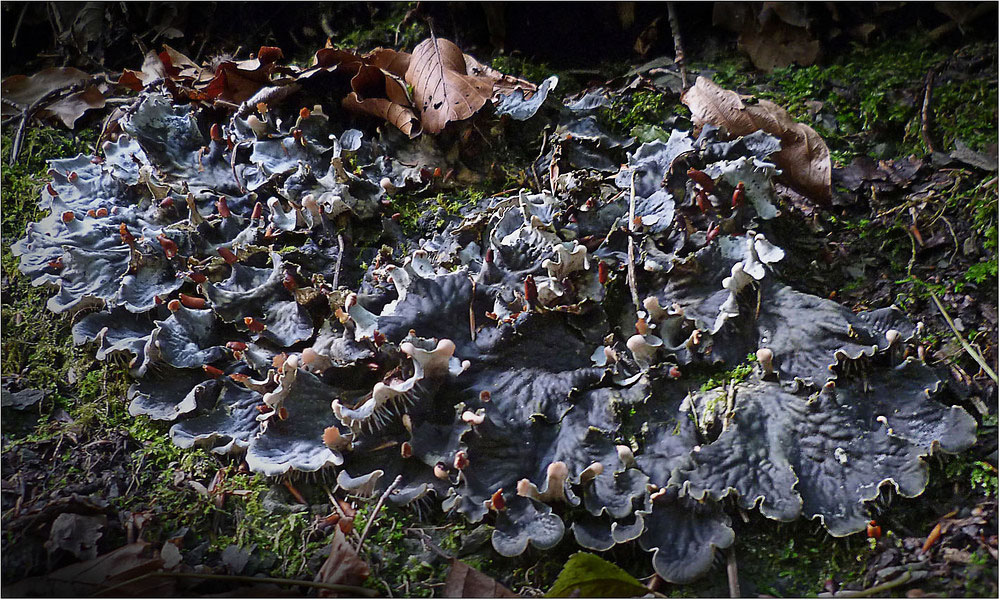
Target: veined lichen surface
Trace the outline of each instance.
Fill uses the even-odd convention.
[[[499,98],[495,110],[518,119],[558,119],[533,170],[544,175],[542,190],[483,199],[440,232],[410,241],[382,213],[388,203],[429,184],[426,166],[446,154],[430,138],[345,128],[338,117],[293,105],[294,93],[268,104],[249,102],[222,122],[218,110],[180,100],[152,85],[124,112],[116,139],[103,144],[102,156],[55,160],[39,205],[49,213],[13,246],[22,272],[55,291],[47,306],[56,313],[75,313],[74,342],[93,344],[99,359],[125,353],[136,381],[129,393],[129,413],[172,422],[170,436],[179,447],[205,446],[220,454],[243,455],[251,470],[268,475],[326,470],[348,491],[371,495],[400,480],[389,501],[399,505],[431,501],[449,513],[494,524],[493,545],[503,556],[552,547],[567,535],[594,551],[638,540],[666,581],[690,582],[711,567],[714,551],[734,543],[722,498],[780,521],[819,517],[834,536],[861,531],[870,517],[866,505],[886,482],[908,497],[922,493],[928,481],[926,457],[935,451],[958,452],[974,443],[975,421],[957,403],[962,392],[913,351],[916,327],[894,306],[861,313],[797,290],[781,273],[789,244],[773,224],[783,216],[773,183],[778,139],[760,132],[727,141],[711,126],[642,145],[604,133],[593,113],[603,104],[598,94],[540,112],[553,79],[531,97],[519,91]],[[702,392],[690,371],[738,366],[756,357],[750,378]],[[352,227],[381,228],[408,252],[384,252],[355,245]]]

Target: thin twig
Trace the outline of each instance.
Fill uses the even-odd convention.
[[[335,291],[338,287],[339,278],[341,269],[343,253],[344,253],[344,241],[342,232],[338,232],[337,236],[338,242],[338,254],[332,286]]]
[[[25,108],[25,105],[15,102],[7,98],[0,97],[0,102],[22,113]]]
[[[916,263],[917,257],[917,241],[916,237],[911,229],[906,227],[903,227],[909,237],[911,244],[911,256],[907,265],[907,275],[911,277],[913,268]]]
[[[728,429],[731,423],[735,404],[736,378],[734,378],[729,380],[729,386],[727,394],[726,409],[723,422],[723,430]]]
[[[449,561],[455,558],[436,545],[430,536],[420,528],[407,528],[407,532],[415,533],[420,538],[422,543],[436,554],[442,558]]]
[[[737,566],[734,548],[731,546],[727,551],[727,573],[729,588],[730,598],[740,598],[741,594],[738,576]]]
[[[297,585],[340,592],[358,596],[374,597],[378,594],[376,590],[355,586],[294,579],[203,573],[170,572],[158,571],[144,574],[117,584],[94,593],[93,596],[105,595],[110,592],[153,577],[170,577],[196,579],[216,580],[246,583],[267,583],[281,585]]]
[[[996,373],[988,364],[982,354],[972,347],[964,338],[957,329],[953,321],[946,311],[943,305],[934,292],[930,290],[928,290],[934,302],[951,329],[955,337],[960,343],[965,350],[979,365],[988,376],[996,383],[998,380]]]
[[[476,341],[476,327],[474,307],[476,288],[476,281],[470,276],[472,288],[470,299],[469,310],[470,334],[472,341]]]
[[[687,76],[684,53],[681,38],[679,23],[676,13],[675,2],[667,2],[668,20],[673,37],[675,56],[674,62],[680,67],[682,89],[687,90]]]
[[[631,174],[630,183],[630,199],[628,228],[629,232],[628,257],[628,282],[634,305],[637,312],[640,310],[640,305],[637,288],[635,269],[635,243],[633,235],[635,228],[635,185],[634,187],[635,174],[634,169]]]
[[[15,28],[12,35],[11,40],[10,47],[16,47],[16,41],[18,34],[23,22],[23,20],[29,5],[29,3],[25,3],[22,8],[19,15]]]
[[[862,590],[849,590],[837,593],[832,597],[841,598],[852,598],[873,596],[889,590],[909,582],[913,577],[912,572],[906,571],[897,578],[888,582],[869,588]]]
[[[331,505],[335,511],[339,514],[341,519],[353,520],[353,517],[348,517],[346,513],[343,509],[331,490],[326,485],[324,488],[330,501]],[[355,540],[356,544],[361,541],[357,530],[352,527],[349,532]]]
[[[931,136],[930,127],[931,112],[932,92],[934,81],[934,69],[932,68],[927,73],[924,84],[924,93],[923,102],[921,110],[921,127],[920,131],[921,137],[929,152],[936,152]]]
[[[357,545],[356,552],[360,553],[363,543],[366,538],[371,526],[376,518],[382,506],[388,497],[402,481],[402,475],[398,475],[392,483],[387,488],[378,501],[371,515],[366,523],[365,527],[361,535],[361,538]]]
[[[539,193],[542,191],[540,179],[535,166],[543,155],[548,141],[548,126],[546,126],[542,133],[542,141],[540,147],[539,153],[535,160],[531,164],[531,173],[535,181],[536,187]]]

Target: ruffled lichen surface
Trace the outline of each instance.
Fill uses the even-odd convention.
[[[55,291],[47,306],[56,313],[75,313],[74,341],[94,344],[99,359],[126,354],[136,380],[129,394],[129,413],[172,422],[170,436],[179,447],[203,446],[221,454],[243,455],[251,470],[268,475],[327,470],[350,492],[375,495],[397,481],[390,503],[433,502],[449,513],[494,524],[493,545],[504,556],[553,547],[567,534],[594,551],[637,540],[664,580],[687,583],[710,569],[714,553],[735,540],[722,499],[781,521],[818,517],[834,536],[864,530],[870,501],[886,483],[908,497],[920,494],[928,482],[926,457],[935,451],[958,452],[974,443],[975,421],[957,404],[962,393],[909,346],[918,328],[893,306],[859,314],[796,289],[781,276],[787,243],[772,224],[782,211],[772,183],[778,140],[760,133],[725,142],[711,126],[642,145],[601,132],[589,102],[567,102],[533,170],[546,175],[546,191],[485,199],[433,237],[412,241],[405,255],[380,252],[368,267],[344,230],[349,221],[378,227],[384,204],[428,183],[411,158],[434,139],[411,141],[344,128],[319,110],[301,111],[290,102],[239,112],[219,129],[215,114],[149,89],[127,110],[117,139],[104,144],[102,157],[55,160],[39,205],[50,213],[13,246],[23,273]],[[688,372],[743,364],[756,358],[750,378],[703,392]],[[525,98],[506,97],[502,111],[533,120],[546,97]]]

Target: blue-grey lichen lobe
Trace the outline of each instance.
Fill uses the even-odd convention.
[[[938,371],[907,355],[916,328],[894,307],[856,314],[830,301],[799,292],[776,274],[785,250],[767,223],[782,214],[768,157],[781,146],[764,133],[724,142],[709,127],[697,138],[675,130],[667,141],[641,145],[602,133],[583,104],[569,104],[536,171],[553,174],[546,191],[491,199],[402,258],[372,262],[359,289],[331,288],[333,276],[360,263],[342,244],[338,220],[373,221],[389,189],[404,194],[422,185],[420,170],[395,158],[402,145],[341,127],[318,109],[303,117],[276,105],[260,116],[232,117],[222,139],[207,139],[208,115],[192,105],[176,106],[165,94],[146,92],[129,110],[118,139],[104,144],[104,161],[82,157],[54,162],[40,205],[51,212],[12,247],[26,276],[55,290],[48,307],[57,312],[90,311],[73,326],[75,343],[94,342],[98,359],[127,355],[137,381],[129,393],[130,413],[174,422],[169,435],[182,448],[200,444],[222,454],[244,455],[251,469],[270,475],[330,468],[348,490],[372,494],[401,477],[391,501],[404,504],[428,497],[470,520],[495,523],[494,546],[504,556],[556,545],[569,529],[579,544],[599,551],[634,541],[651,552],[655,570],[668,581],[689,582],[710,568],[715,550],[733,544],[733,529],[718,500],[732,493],[740,505],[781,521],[819,516],[834,536],[863,530],[870,501],[885,481],[912,497],[927,484],[926,456],[937,449],[957,453],[974,443],[975,421],[954,402]],[[684,373],[689,366],[742,364],[749,354],[759,359],[748,380],[689,395]],[[522,97],[508,99],[503,110],[527,119],[539,108]],[[631,252],[640,307],[632,307],[626,282]],[[625,436],[622,406],[646,420],[627,424],[639,437]],[[707,187],[685,173],[698,168],[712,181]],[[729,203],[741,182],[747,201]]]

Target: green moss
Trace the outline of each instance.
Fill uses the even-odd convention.
[[[72,345],[69,341],[69,320],[52,316],[44,306],[51,292],[30,286],[30,281],[17,270],[17,260],[10,251],[10,244],[24,235],[26,225],[41,218],[42,214],[37,207],[40,191],[46,179],[47,159],[73,156],[88,151],[94,136],[93,132],[81,132],[79,136],[49,128],[31,128],[27,132],[16,164],[7,166],[13,136],[10,129],[3,131],[1,158],[6,164],[0,172],[3,190],[2,235],[5,242],[2,251],[2,270],[8,281],[5,291],[7,297],[0,312],[4,332],[1,364],[3,373],[20,373],[25,376],[27,385],[41,389],[52,389],[57,381],[64,381],[71,357]]]
[[[666,94],[649,90],[639,90],[634,92],[615,96],[612,100],[611,106],[602,111],[602,117],[611,128],[618,133],[631,135],[642,134],[649,137],[657,133],[648,129],[649,126],[661,126],[671,114],[683,114],[687,109],[671,100]]]
[[[428,36],[428,27],[422,18],[410,18],[406,25],[400,26],[408,12],[415,8],[417,2],[393,2],[393,3],[358,5],[358,10],[367,10],[370,14],[351,19],[331,19],[329,23],[334,32],[333,41],[338,47],[368,51],[378,47],[390,47],[411,49]]]
[[[550,66],[543,62],[537,63],[521,55],[500,55],[493,58],[490,62],[491,67],[505,74],[521,78],[537,84],[556,72]],[[567,87],[565,77],[561,76],[559,85],[556,89]]]
[[[996,467],[985,461],[976,460],[972,457],[967,455],[960,455],[951,458],[944,468],[945,475],[951,480],[968,487],[969,491],[975,494],[979,494],[993,498],[997,498],[998,492],[998,475]]]
[[[756,358],[755,354],[751,353],[746,357],[746,362],[728,370],[705,373],[689,373],[696,379],[694,381],[703,380],[700,386],[701,391],[709,391],[713,389],[729,385],[730,381],[737,383],[745,380],[752,374]]]
[[[814,596],[823,590],[825,582],[832,578],[839,581],[857,580],[861,575],[866,557],[871,551],[866,538],[859,535],[842,538],[833,538],[824,532],[809,533],[800,525],[783,525],[771,526],[769,533],[743,532],[737,538],[736,553],[741,576],[752,582],[758,593],[779,597],[790,596]]]

